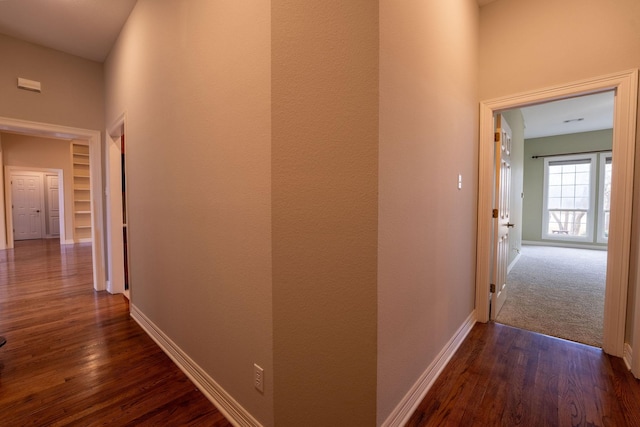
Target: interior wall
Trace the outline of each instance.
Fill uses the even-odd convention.
[[[64,221],[67,238],[71,238],[73,234],[73,174],[70,150],[70,141],[64,140],[8,133],[0,133],[2,137],[2,146],[4,154],[4,166],[14,166],[27,168],[40,168],[61,169],[63,173],[63,185],[65,199],[64,208]]]
[[[128,218],[130,253],[131,303],[148,318],[242,406],[265,426],[273,426],[273,408],[271,226],[271,196],[270,3],[258,0],[237,2],[198,0],[139,0],[105,64],[106,122],[110,124],[126,111]],[[264,394],[254,388],[253,363],[264,368]]]
[[[440,2],[381,0],[380,5],[380,107],[378,301],[378,425],[384,421],[435,359],[474,310],[476,253],[478,134],[478,8],[476,0],[456,0]],[[457,188],[458,174],[462,175],[462,190]]]
[[[513,262],[520,252],[522,241],[524,225],[523,216],[523,203],[524,145],[524,135],[525,125],[522,113],[520,109],[515,109],[504,112],[503,115],[512,130],[512,146],[510,159],[511,173],[510,218],[510,222],[516,225],[509,231],[509,266]]]
[[[367,0],[342,1],[272,0],[272,75],[273,137],[272,141],[274,317],[275,421],[277,426],[375,425],[376,408],[376,276],[378,125],[378,3]]]
[[[99,130],[103,128],[104,101],[103,94],[103,77],[102,64],[58,51],[29,43],[0,34],[0,54],[3,59],[0,69],[0,116],[5,117],[88,129]],[[42,92],[38,93],[17,89],[18,76],[42,82]]]
[[[535,155],[577,153],[582,151],[601,150],[611,150],[613,138],[612,129],[598,131],[530,139],[525,140],[525,182],[524,186],[525,198],[525,213],[523,219],[524,230],[523,235],[523,240],[541,242],[545,241],[542,237],[542,214],[544,183],[544,158],[532,159]],[[595,245],[606,246],[606,244],[599,244],[595,242],[597,237],[594,232],[593,242],[569,242],[573,245]],[[557,240],[545,240],[557,244],[563,243]],[[596,175],[600,171],[596,169]],[[596,179],[596,185],[600,182]],[[595,218],[595,224],[597,224],[597,218]]]
[[[579,0],[501,0],[482,6],[480,16],[480,99],[487,99],[532,90],[640,67],[640,32],[637,27],[640,14],[640,2],[633,0],[594,0],[587,2]],[[632,344],[635,293],[638,276],[640,249],[640,197],[635,197],[633,208],[630,276],[627,317],[626,341]],[[636,150],[636,169],[634,187],[640,188],[640,150]],[[640,146],[640,139],[636,134],[636,146]],[[510,52],[506,61],[504,52]]]

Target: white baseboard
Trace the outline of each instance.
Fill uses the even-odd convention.
[[[174,362],[191,380],[200,390],[234,426],[241,427],[263,427],[260,423],[236,401],[199,366],[133,304],[130,304],[131,316]]]
[[[405,425],[413,414],[433,384],[466,337],[469,333],[476,322],[476,312],[474,310],[456,332],[450,340],[440,352],[436,358],[428,367],[392,412],[386,420],[382,423],[382,427],[400,427]]]
[[[632,350],[631,346],[627,343],[625,343],[624,346],[623,361],[624,359],[625,364],[629,370],[631,370],[632,362]]]
[[[507,274],[510,273],[511,269],[514,267],[521,257],[522,255],[519,249],[518,252],[516,256],[513,261],[509,264],[507,270]]]
[[[523,246],[527,245],[534,246],[544,246],[561,247],[583,249],[590,249],[601,250],[605,251],[609,248],[605,245],[598,245],[586,243],[585,244],[575,243],[560,241],[552,241],[546,240],[544,241],[522,241]]]

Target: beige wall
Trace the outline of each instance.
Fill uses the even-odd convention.
[[[380,4],[380,118],[378,314],[378,423],[382,423],[433,361],[474,309],[475,285],[478,113],[477,83],[478,39],[478,8],[475,0],[458,0],[443,2],[382,0]],[[463,188],[457,190],[458,174],[462,174]]]
[[[500,0],[481,7],[480,22],[480,99],[486,99],[556,85],[640,67],[640,35],[638,20],[640,13],[640,3],[636,0],[594,0],[587,2],[579,0]],[[626,337],[629,343],[632,335],[633,304],[637,277],[640,236],[640,197],[635,197],[634,204],[630,285],[628,297],[629,305]],[[640,189],[640,174],[636,172],[635,187]],[[640,165],[640,150],[636,150],[637,154],[636,165]]]
[[[640,35],[638,19],[640,15],[640,3],[636,0],[593,0],[586,2],[582,0],[500,0],[481,7],[480,48],[480,99],[487,99],[574,81],[640,67]]]
[[[38,137],[8,133],[0,133],[2,140],[3,161],[5,166],[14,166],[24,168],[39,168],[62,169],[65,201],[64,206],[65,216],[64,220],[67,239],[73,239],[73,172],[71,163],[70,142],[65,140]]]
[[[138,3],[106,64],[107,124],[126,111],[131,261],[132,302],[264,425],[372,425],[383,422],[473,311],[477,180],[477,4],[472,0],[457,0],[444,6],[361,1],[304,2],[289,0],[222,5],[204,1],[142,1]],[[251,376],[253,361],[265,367],[266,388],[264,396],[254,391]],[[457,174],[463,175],[463,190],[457,190]]]
[[[275,419],[277,426],[375,425],[376,408],[376,272],[378,125],[378,3],[367,0],[342,1],[274,0],[272,4],[272,73],[273,138],[272,142],[274,313]]]
[[[272,303],[271,267],[270,38],[270,3],[265,1],[139,0],[105,64],[107,126],[126,111],[131,302],[153,322],[247,410],[267,427],[273,424]],[[253,363],[265,368],[264,395],[253,387]]]
[[[0,53],[2,60],[0,71],[0,116],[39,122],[96,130],[103,130],[103,79],[102,64],[25,42],[0,34]],[[42,93],[38,93],[17,89],[17,80],[18,76],[42,82]]]

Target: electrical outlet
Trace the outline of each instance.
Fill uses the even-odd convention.
[[[256,364],[254,364],[254,385],[255,387],[258,391],[263,392],[264,390],[264,372],[263,368],[262,368]]]

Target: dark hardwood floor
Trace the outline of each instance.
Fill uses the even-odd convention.
[[[0,251],[0,335],[6,337],[7,343],[0,350],[0,426],[56,426],[67,425],[90,426],[96,425],[203,426],[231,426],[221,414],[129,316],[128,303],[123,296],[93,291],[92,281],[91,248],[89,244],[60,246],[57,240],[17,241],[14,250]]]
[[[600,349],[502,325],[490,323],[476,325],[425,397],[407,425],[414,426],[640,426],[640,382],[632,376],[621,359],[605,355]]]
[[[175,426],[227,426],[231,425],[130,317],[127,302],[122,296],[93,291],[90,245],[60,246],[56,240],[16,242],[15,250],[0,251],[0,335],[7,337],[7,344],[0,348],[0,426],[124,425]],[[477,324],[426,396],[407,426],[640,426],[640,383],[627,370],[622,360],[605,355],[599,349],[497,324]]]

